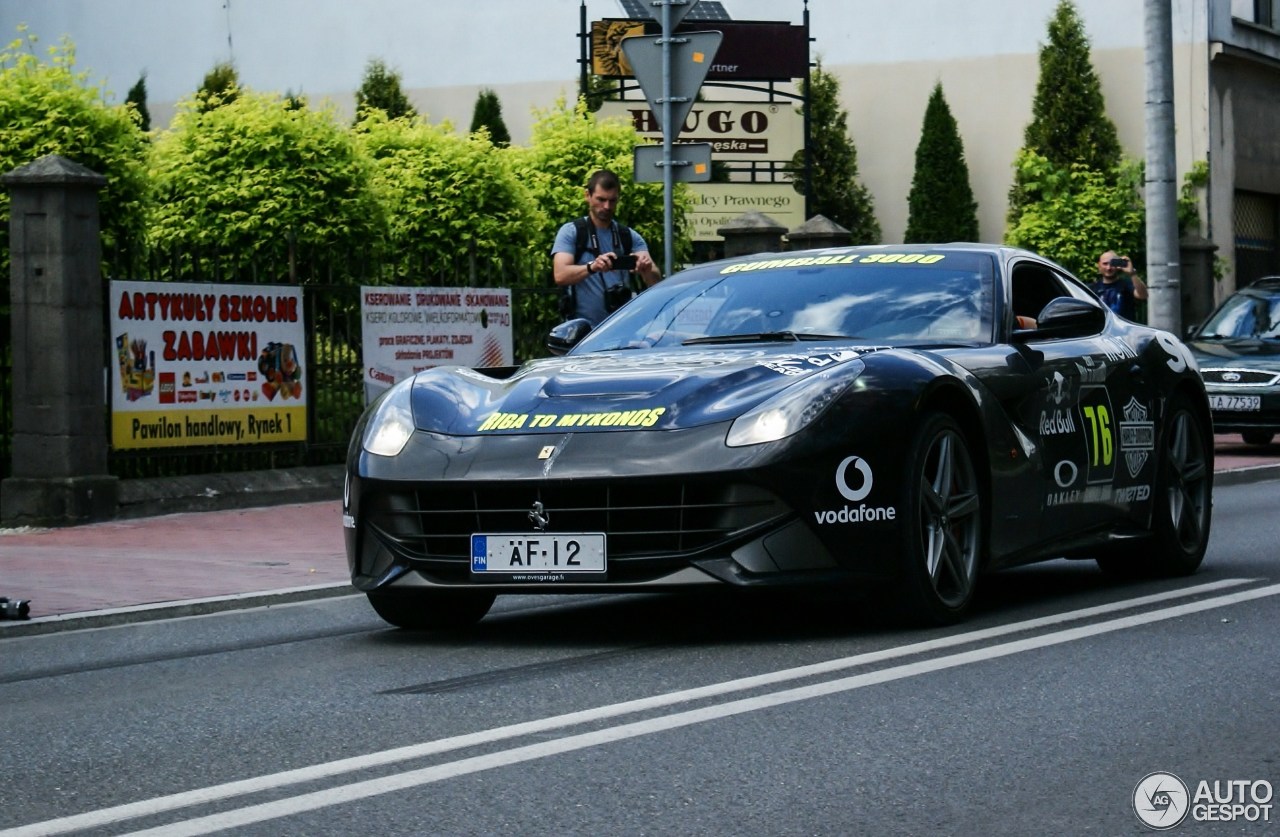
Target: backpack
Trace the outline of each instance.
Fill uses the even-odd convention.
[[[578,264],[582,255],[588,251],[588,244],[590,240],[591,223],[588,217],[584,216],[574,219],[573,223],[575,228],[575,246],[573,263]],[[573,316],[576,311],[576,302],[574,298],[574,285],[569,285],[561,288],[561,292],[558,304],[559,312],[562,318],[567,320]],[[625,256],[631,254],[633,243],[632,230],[624,224],[617,223],[618,236],[622,251],[620,255]]]

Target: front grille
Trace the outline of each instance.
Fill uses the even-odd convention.
[[[399,556],[427,564],[469,567],[472,533],[535,532],[528,516],[535,502],[540,502],[548,519],[547,532],[603,532],[607,534],[610,562],[683,556],[702,551],[728,540],[737,533],[788,513],[784,504],[768,490],[750,484],[629,479],[625,481],[520,482],[404,487],[385,485],[376,487],[362,499],[362,517]]]
[[[1202,379],[1207,383],[1229,386],[1272,386],[1280,382],[1280,372],[1240,368],[1209,368],[1201,370]]]

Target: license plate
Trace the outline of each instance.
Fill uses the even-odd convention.
[[[550,534],[531,535],[527,533],[472,534],[472,550],[471,569],[473,573],[494,574],[521,574],[602,573],[606,570],[606,541],[604,533]]]
[[[1223,411],[1260,411],[1260,395],[1247,396],[1214,394],[1209,396],[1211,409]]]

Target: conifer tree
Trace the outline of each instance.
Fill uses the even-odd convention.
[[[946,101],[941,84],[937,83],[926,108],[920,141],[916,150],[914,178],[908,200],[909,214],[904,241],[908,243],[935,243],[955,241],[977,241],[979,236],[977,205],[973,195],[962,143],[955,120]]]
[[[1048,43],[1041,47],[1039,55],[1040,72],[1033,107],[1032,119],[1025,129],[1023,150],[1045,157],[1055,168],[1065,170],[1077,163],[1102,174],[1110,181],[1121,160],[1121,150],[1115,126],[1105,112],[1105,101],[1099,78],[1092,65],[1089,41],[1079,14],[1072,0],[1061,0],[1048,26]],[[1023,172],[1018,170],[1010,193],[1009,222],[1014,224],[1027,200]]]
[[[235,100],[239,94],[240,85],[237,70],[230,62],[219,62],[205,76],[196,97],[198,112],[206,112]]]
[[[400,74],[388,68],[382,60],[371,59],[366,66],[365,74],[361,85],[356,92],[356,122],[360,121],[368,110],[377,109],[382,111],[391,119],[416,116],[416,111],[402,90]]]
[[[819,62],[804,85],[810,113],[812,158],[809,179],[813,189],[808,202],[808,215],[821,215],[850,231],[852,243],[879,243],[881,235],[880,227],[874,215],[873,201],[867,188],[858,181],[857,150],[848,133],[846,112],[839,107],[839,83],[835,76],[825,71]],[[793,187],[802,194],[806,192],[805,153],[802,149],[792,160]]]
[[[143,132],[149,131],[151,127],[151,121],[147,104],[146,75],[144,71],[134,86],[130,88],[126,97],[126,104],[131,104],[138,115],[138,124]]]
[[[472,134],[483,128],[488,129],[490,139],[496,147],[504,147],[509,145],[511,139],[510,134],[503,120],[501,104],[496,92],[488,88],[484,88],[479,92],[474,108],[470,130]]]

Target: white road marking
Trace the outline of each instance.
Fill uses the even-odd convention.
[[[1280,585],[1272,585],[951,655],[621,725],[324,790],[141,831],[137,835],[197,835],[273,819],[468,774],[749,712],[1001,657],[1280,594]],[[1251,578],[1226,580],[823,662],[418,744],[116,806],[0,831],[0,837],[62,834],[398,762],[756,688],[981,641],[1207,593],[1252,582]]]

